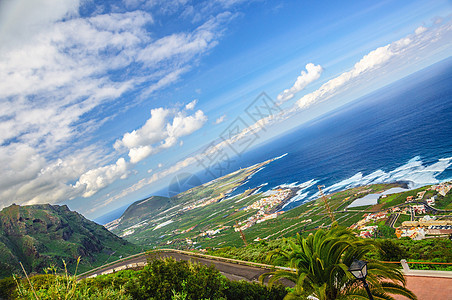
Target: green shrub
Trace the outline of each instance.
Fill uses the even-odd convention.
[[[378,249],[379,259],[383,261],[399,261],[402,259],[407,257],[407,255],[406,251],[397,244],[390,240],[382,240],[378,242]]]
[[[224,280],[223,276],[212,266],[208,267],[204,265],[193,263],[186,261],[177,261],[171,258],[153,260],[142,270],[138,276],[138,280],[133,283],[126,286],[127,291],[131,294],[134,299],[147,299],[151,298],[160,299],[172,299],[173,293],[187,293],[187,299],[213,299],[220,298],[222,295]]]
[[[263,285],[256,283],[251,283],[244,281],[229,281],[224,292],[226,299],[232,299],[255,300],[253,299],[265,300],[282,299],[286,296],[287,292],[286,288],[284,286],[275,284],[271,289]]]
[[[178,300],[201,299],[283,299],[287,292],[283,286],[276,286],[270,289],[263,285],[255,283],[230,281],[212,266],[207,266],[186,261],[177,261],[171,258],[151,260],[142,270],[127,270],[77,281],[76,276],[58,275],[54,269],[53,274],[39,275],[18,280],[16,285],[14,280],[2,281],[0,286],[5,286],[5,293],[10,293],[7,288],[15,288],[16,295],[10,299],[73,299],[77,300],[86,299],[106,299],[110,300],[149,299],[171,299]]]
[[[12,276],[2,279],[0,279],[0,299],[13,299],[13,294],[16,287],[16,282]]]

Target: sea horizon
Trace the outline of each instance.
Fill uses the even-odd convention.
[[[452,144],[447,134],[452,128],[447,120],[452,120],[452,88],[448,86],[452,73],[452,58],[449,58],[397,81],[297,127],[234,158],[235,162],[222,175],[236,171],[241,167],[245,167],[277,157],[281,157],[265,167],[228,196],[236,195],[250,188],[259,187],[260,193],[279,186],[300,188],[297,194],[282,210],[288,210],[318,197],[317,185],[325,185],[324,192],[331,193],[353,187],[375,183],[408,182],[412,188],[452,180]],[[131,203],[95,219],[104,224],[118,218]],[[194,175],[201,185],[213,179],[202,170]],[[152,195],[168,196],[169,186]],[[190,187],[177,186],[181,193]]]

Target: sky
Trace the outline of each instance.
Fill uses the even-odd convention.
[[[213,178],[218,175],[218,167],[232,155],[238,155],[291,129],[410,74],[449,57],[452,52],[452,1],[335,1],[147,0],[100,1],[88,0],[1,0],[0,6],[0,209],[13,203],[23,205],[42,203],[64,204],[92,219],[164,189],[178,175],[210,170]]]

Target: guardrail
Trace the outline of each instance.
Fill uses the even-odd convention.
[[[261,268],[270,269],[279,269],[283,270],[296,271],[296,270],[291,268],[271,265],[260,263],[246,261],[235,259],[216,256],[209,255],[200,253],[181,250],[173,249],[158,249],[140,253],[124,258],[117,260],[83,273],[76,277],[81,277],[86,276],[99,270],[123,262],[125,262],[134,258],[142,256],[151,256],[154,254],[158,255],[160,253],[177,253],[182,254],[193,257],[203,258],[211,260],[237,264],[242,265]],[[448,265],[452,265],[452,263],[432,262],[409,262],[405,260],[400,261],[379,261],[382,263],[397,264],[401,264],[404,270],[410,270],[407,264],[413,264]]]
[[[452,263],[435,262],[418,262],[406,261],[407,264],[426,264],[437,265],[435,264],[442,265],[452,265]],[[401,264],[401,262],[395,261],[379,261],[382,263],[386,263]]]
[[[178,253],[183,254],[189,256],[202,258],[219,261],[232,263],[254,267],[269,269],[280,269],[284,270],[297,271],[291,268],[271,265],[259,263],[244,261],[236,259],[222,257],[209,255],[193,252],[181,250],[173,249],[157,249],[144,252],[140,253],[124,258],[120,259],[98,267],[83,273],[76,276],[81,277],[86,276],[99,270],[114,265],[118,263],[127,261],[137,257],[144,256],[151,256],[154,254],[165,253]]]

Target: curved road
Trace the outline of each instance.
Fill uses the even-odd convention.
[[[208,266],[212,265],[230,280],[244,280],[252,282],[258,282],[259,276],[272,270],[272,266],[268,265],[254,263],[200,254],[177,250],[162,250],[152,253],[151,255],[141,254],[134,257],[113,263],[110,264],[79,275],[79,279],[98,276],[102,274],[106,274],[129,268],[143,267],[147,263],[147,258],[158,258],[171,257],[177,260],[188,260],[197,262]],[[284,280],[283,284],[287,286],[294,286],[290,281]],[[278,268],[287,269],[287,268],[278,267]]]
[[[271,270],[272,266],[212,256],[177,250],[168,250],[154,251],[149,258],[166,257],[172,257],[178,260],[189,260],[208,265],[213,265],[224,275],[229,279],[236,280],[257,281],[260,275]],[[414,292],[420,300],[425,299],[451,299],[452,291],[452,272],[442,271],[431,271],[409,270],[404,272],[407,280],[407,288]],[[143,266],[147,263],[148,254],[140,254],[131,258],[127,258],[96,269],[86,273],[79,275],[79,279],[105,274],[124,269]],[[282,283],[287,286],[294,287],[293,283],[285,279]],[[399,300],[407,299],[396,295],[395,299]]]

